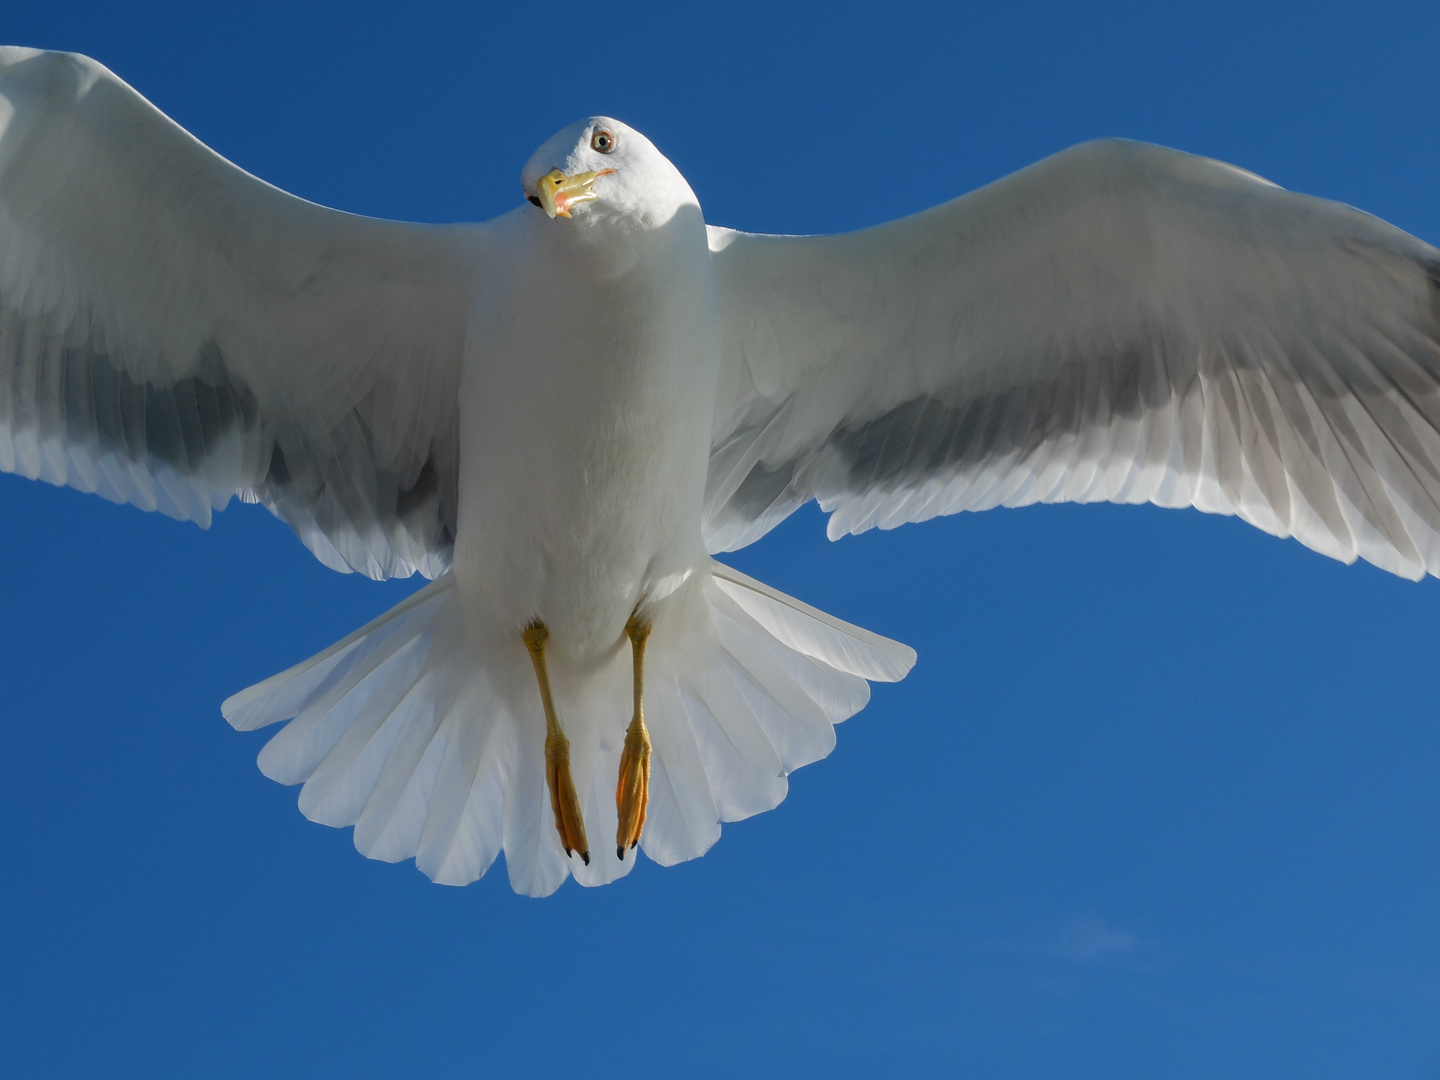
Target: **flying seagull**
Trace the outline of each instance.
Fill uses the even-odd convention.
[[[915,653],[747,578],[712,557],[750,544],[811,498],[829,513],[830,537],[970,510],[1058,501],[1151,502],[1233,515],[1346,562],[1360,557],[1410,579],[1440,572],[1440,251],[1356,209],[1285,191],[1231,165],[1123,140],[1085,143],[930,211],[856,233],[821,237],[763,236],[708,225],[684,177],[642,134],[612,118],[590,117],[555,134],[524,166],[517,209],[481,225],[423,226],[350,216],[286,195],[212,153],[100,64],[78,55],[0,48],[0,469],[205,524],[233,497],[266,505],[326,566],[379,578],[424,574],[432,583],[330,649],[225,701],[222,712],[240,730],[289,721],[259,755],[266,776],[302,787],[299,806],[310,819],[353,830],[358,850],[458,885],[481,877],[503,849],[512,887],[534,895],[613,880],[633,868],[636,848],[663,865],[702,855],[728,822],[777,806],[791,771],[830,753],[836,725],[866,704],[870,682],[903,679]]]

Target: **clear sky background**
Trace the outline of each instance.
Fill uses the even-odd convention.
[[[264,511],[235,505],[208,531],[6,475],[0,482],[0,1067],[4,1077],[937,1076],[1018,1077],[1436,1077],[1440,1059],[1440,588],[1334,562],[1231,519],[1143,507],[1037,507],[964,516],[828,544],[813,506],[733,562],[783,590],[918,648],[919,666],[842,728],[832,757],[797,774],[780,809],[732,826],[704,859],[537,901],[513,896],[501,867],[466,889],[435,887],[410,865],[367,862],[344,833],[310,823],[253,762],[268,733],[235,734],[217,709],[223,697],[326,646],[417,587],[330,573]],[[429,221],[484,220],[518,204],[520,166],[550,133],[585,114],[609,113],[641,128],[686,173],[711,222],[758,231],[829,233],[879,222],[941,202],[1084,138],[1119,134],[1234,161],[1287,187],[1353,203],[1433,242],[1440,241],[1440,5],[1168,4],[1161,5],[652,3],[232,4],[10,0],[0,12],[0,41],[90,53],[222,154],[290,192],[352,212]]]

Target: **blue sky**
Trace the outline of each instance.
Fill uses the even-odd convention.
[[[329,644],[416,587],[331,574],[263,511],[232,506],[209,532],[7,476],[0,483],[0,1074],[19,1077],[660,1076],[1433,1077],[1440,1066],[1440,588],[1336,563],[1227,518],[1135,507],[1042,507],[964,516],[828,544],[813,506],[733,561],[749,574],[919,649],[917,670],[843,726],[832,758],[799,772],[779,810],[731,826],[706,858],[669,870],[646,863],[617,886],[524,900],[496,873],[460,891],[358,856],[347,834],[311,824],[253,762],[266,734],[237,735],[218,715],[223,697]],[[1440,242],[1440,10],[1434,5],[759,5],[84,4],[53,0],[5,5],[0,40],[93,54],[213,147],[256,174],[306,198],[360,213],[433,221],[487,219],[517,203],[519,169],[537,144],[578,116],[608,112],[644,130],[688,177],[712,222],[759,231],[826,232],[873,224],[954,196],[1079,140],[1108,134],[1146,139],[1226,159],[1295,189],[1344,200]]]

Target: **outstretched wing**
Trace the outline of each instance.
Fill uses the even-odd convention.
[[[288,196],[215,155],[95,61],[73,55],[4,47],[0,52],[0,468],[204,524],[234,495],[269,506],[328,565],[377,577],[440,573],[448,566],[455,523],[456,391],[485,233],[478,228],[418,226],[346,215]]]
[[[774,237],[710,230],[724,314],[725,352],[712,446],[705,528],[713,552],[749,544],[813,496],[831,513],[831,537],[967,510],[1062,501],[1150,502],[1230,514],[1345,561],[1360,557],[1412,579],[1440,569],[1440,251],[1350,207],[1291,193],[1225,164],[1143,144],[1109,141],[1081,145],[936,209],[876,228],[834,237]]]

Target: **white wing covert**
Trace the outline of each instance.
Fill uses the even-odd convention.
[[[378,577],[442,573],[449,563],[455,525],[456,392],[485,233],[476,227],[413,225],[352,216],[304,202],[256,179],[200,144],[104,67],[82,56],[0,47],[0,468],[204,524],[234,495],[269,506],[326,565]]]
[[[1440,252],[1382,221],[1340,204],[1290,193],[1229,165],[1144,144],[1108,141],[1083,144],[940,207],[873,229],[832,237],[763,236],[710,229],[724,316],[724,354],[706,501],[705,536],[712,551],[732,550],[753,541],[811,497],[830,513],[830,537],[967,510],[1063,501],[1151,502],[1230,514],[1348,562],[1358,556],[1412,579],[1440,571]]]

